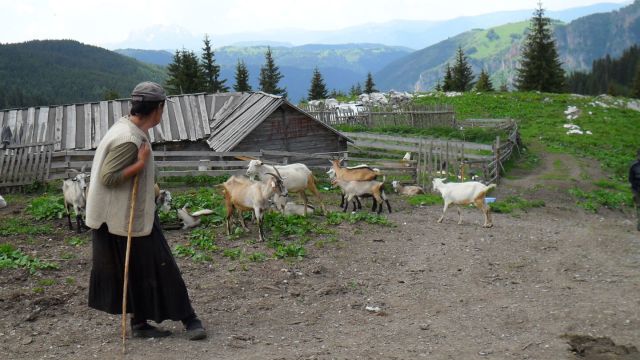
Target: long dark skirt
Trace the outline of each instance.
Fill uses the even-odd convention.
[[[159,220],[156,215],[152,231],[148,236],[132,238],[130,258],[127,307],[127,313],[133,313],[135,320],[152,320],[159,323],[165,320],[183,320],[194,313],[189,298],[186,287],[159,224]],[[103,224],[100,229],[92,231],[93,263],[91,274],[88,305],[92,308],[112,314],[122,314],[123,280],[127,238],[108,233],[107,225]]]

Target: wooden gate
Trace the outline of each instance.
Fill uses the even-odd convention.
[[[48,179],[54,143],[52,142],[37,143],[16,145],[9,145],[4,149],[0,149],[0,188],[27,185],[37,181],[45,182]]]

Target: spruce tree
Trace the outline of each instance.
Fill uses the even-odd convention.
[[[205,91],[211,93],[226,92],[230,89],[225,85],[226,80],[219,80],[220,72],[220,66],[215,63],[215,54],[211,46],[211,42],[207,34],[203,41],[204,45],[202,49],[201,62],[201,67],[203,78]]]
[[[454,87],[453,79],[452,70],[448,62],[446,65],[445,75],[443,80],[442,91],[446,92],[453,91]]]
[[[370,94],[374,92],[375,92],[379,91],[375,89],[375,85],[371,72],[368,72],[367,77],[365,84],[364,94],[365,93]]]
[[[286,89],[279,88],[278,85],[279,81],[284,77],[279,71],[279,67],[275,64],[270,47],[267,47],[267,50],[265,54],[265,64],[261,67],[259,79],[260,89],[262,91],[269,94],[286,96]]]
[[[197,57],[194,52],[183,49],[182,51],[177,50],[174,56],[173,62],[167,67],[169,77],[166,83],[168,90],[170,94],[184,94],[201,92],[205,91],[204,87],[203,74]]]
[[[456,61],[452,69],[453,85],[453,89],[451,90],[462,92],[468,91],[471,88],[473,79],[473,72],[461,47],[459,47],[457,51],[456,57]]]
[[[308,100],[315,100],[326,99],[328,94],[325,83],[320,72],[318,68],[316,67],[313,72],[311,81],[311,85],[308,94]]]
[[[476,84],[476,89],[477,91],[486,92],[493,92],[494,90],[493,85],[487,73],[484,69],[482,69],[478,79],[478,82]]]
[[[240,60],[238,60],[236,68],[235,77],[235,84],[233,87],[235,91],[240,92],[247,92],[252,91],[251,87],[249,84],[249,73],[247,68],[244,62]]]
[[[548,17],[545,17],[541,2],[539,2],[531,22],[522,53],[522,58],[520,66],[517,70],[516,88],[521,91],[562,92],[564,89],[564,71],[561,66],[555,42],[552,36],[551,21]]]
[[[440,80],[437,80],[436,84],[434,88],[435,91],[440,92],[442,91],[442,86]]]

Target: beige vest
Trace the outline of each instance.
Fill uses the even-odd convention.
[[[133,177],[116,186],[108,187],[101,183],[99,174],[105,159],[110,149],[126,142],[134,142],[139,148],[144,141],[149,142],[147,135],[127,118],[123,117],[110,128],[96,150],[91,169],[91,180],[87,198],[86,223],[90,228],[97,229],[104,223],[108,225],[109,232],[116,235],[127,236],[130,212],[130,201],[133,184]],[[139,178],[132,231],[132,236],[136,237],[149,235],[152,229],[155,213],[154,184],[154,173],[153,152],[142,171],[138,174]]]

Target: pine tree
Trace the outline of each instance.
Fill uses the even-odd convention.
[[[249,84],[249,73],[247,68],[244,62],[240,60],[238,60],[236,68],[235,81],[234,90],[238,92],[247,92],[252,91],[251,87]]]
[[[447,62],[446,66],[445,75],[443,80],[442,91],[446,92],[453,91],[454,89],[453,77],[452,70],[449,64]]]
[[[368,72],[367,77],[365,84],[364,94],[365,93],[370,94],[374,92],[375,92],[379,91],[375,89],[375,85],[371,72]]]
[[[440,81],[441,80],[437,80],[436,84],[434,88],[435,91],[440,92],[442,91],[442,85]]]
[[[262,91],[269,94],[286,96],[286,89],[282,89],[278,87],[278,83],[284,77],[279,71],[279,67],[275,64],[270,47],[268,47],[265,56],[265,64],[261,67],[259,79],[260,89]]]
[[[351,96],[356,96],[356,97],[362,94],[363,93],[362,90],[361,84],[358,82],[357,84],[351,87],[349,94]]]
[[[640,64],[639,62],[636,68],[636,72],[631,90],[631,96],[635,98],[640,99]]]
[[[453,89],[451,90],[462,92],[470,90],[472,85],[473,77],[473,72],[461,47],[459,47],[457,51],[456,57],[456,61],[452,69],[453,85]]]
[[[316,67],[313,72],[313,75],[311,81],[311,85],[308,94],[308,100],[315,100],[326,99],[328,94],[324,81],[320,72],[318,68]]]
[[[477,91],[486,92],[493,92],[494,90],[493,85],[487,73],[484,69],[482,69],[478,79],[478,81],[475,86]]]
[[[551,20],[544,16],[544,10],[540,1],[537,8],[534,13],[522,53],[522,58],[519,69],[517,71],[516,87],[521,91],[562,92],[564,89],[564,71],[561,66],[555,42],[552,36]]]
[[[219,80],[220,72],[220,66],[215,63],[215,54],[211,46],[211,42],[207,34],[203,40],[204,46],[202,49],[201,62],[201,68],[203,76],[204,86],[204,91],[211,93],[226,92],[230,89],[225,85],[226,80]]]
[[[173,61],[167,68],[169,77],[166,83],[169,94],[184,94],[202,92],[204,91],[204,79],[198,59],[194,52],[183,49],[183,51],[177,50],[174,56]]]

